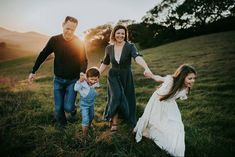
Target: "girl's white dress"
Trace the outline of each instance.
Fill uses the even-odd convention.
[[[142,138],[144,136],[151,139],[161,148],[165,150],[170,154],[174,156],[184,156],[185,148],[185,136],[184,127],[179,109],[175,100],[178,98],[182,99],[187,99],[187,93],[186,89],[181,90],[177,92],[174,96],[166,100],[159,101],[160,95],[166,95],[170,90],[173,84],[173,78],[171,75],[167,75],[164,80],[160,88],[155,91],[149,100],[146,106],[142,117],[140,117],[134,130],[136,133],[136,141],[139,142]]]

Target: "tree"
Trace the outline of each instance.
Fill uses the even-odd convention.
[[[134,20],[127,19],[125,20],[120,20],[116,23],[119,24],[121,24],[125,26],[128,26],[136,23],[136,21]]]
[[[86,31],[85,32],[85,41],[88,49],[93,50],[91,49],[101,48],[105,47],[108,44],[110,35],[112,28],[111,24],[106,24],[98,26],[96,28],[92,28]]]
[[[142,18],[143,22],[150,24],[154,24],[155,23],[163,26],[170,27],[174,27],[176,26],[179,19],[179,18],[175,11],[177,6],[181,4],[179,0],[164,0],[158,5],[157,5],[152,9],[147,12],[147,15],[146,15]]]
[[[136,23],[128,26],[129,34],[129,39],[133,42],[138,43],[138,44],[141,48],[145,48],[154,46],[155,45],[160,44],[159,36],[157,36],[163,32],[165,32],[168,28],[166,27],[155,23],[151,24],[143,22],[141,23]]]
[[[158,23],[168,27],[173,27],[177,29],[184,28],[203,26],[209,23],[211,23],[223,18],[226,18],[230,16],[235,16],[235,8],[234,10],[235,4],[235,0],[163,0],[160,4],[156,6],[152,9],[145,15],[143,19],[145,22],[152,23]]]
[[[235,0],[185,0],[183,4],[178,7],[177,7],[176,11],[180,18],[183,18],[187,20],[188,21],[190,21],[190,18],[193,18],[195,20],[191,20],[191,25],[196,26],[203,26],[209,23],[211,23],[223,18],[229,17],[230,16],[234,16],[234,12],[233,12],[235,5]]]

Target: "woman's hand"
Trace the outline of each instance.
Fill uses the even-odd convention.
[[[150,69],[145,69],[144,74],[144,76],[148,78],[152,78],[153,75]]]
[[[107,67],[108,66],[102,63],[99,69],[100,75],[102,74]]]
[[[148,78],[151,78],[153,74],[152,73],[150,69],[149,70],[148,66],[145,61],[141,56],[137,56],[135,59],[136,62],[145,69],[144,72],[144,76]]]

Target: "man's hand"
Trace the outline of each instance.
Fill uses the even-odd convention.
[[[29,84],[32,84],[34,79],[36,76],[36,74],[30,73],[28,79]]]
[[[80,77],[79,81],[82,82],[85,80],[86,80],[86,73],[85,75],[82,71],[80,74]]]

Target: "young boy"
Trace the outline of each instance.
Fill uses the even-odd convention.
[[[82,115],[82,128],[84,141],[86,138],[88,133],[88,129],[90,128],[92,124],[92,120],[94,119],[94,102],[95,98],[97,95],[95,88],[95,87],[99,87],[99,80],[100,74],[98,68],[94,67],[92,67],[86,71],[86,80],[81,79],[77,81],[74,87],[74,90],[79,92],[80,94],[80,111]]]

